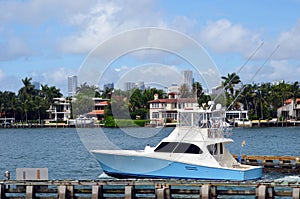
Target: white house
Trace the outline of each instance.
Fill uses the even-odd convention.
[[[66,121],[71,117],[71,104],[69,99],[63,98],[53,98],[54,102],[50,105],[50,108],[46,111],[50,114],[49,115],[50,120],[57,121],[59,120]]]
[[[198,106],[197,99],[193,98],[178,98],[177,94],[175,93],[170,93],[168,99],[158,99],[158,95],[156,93],[154,96],[154,100],[149,101],[150,105],[150,116],[151,124],[158,124],[156,125],[162,124],[166,122],[166,120],[170,120],[172,122],[176,122],[177,120],[177,110],[180,109],[193,109],[193,108]]]
[[[286,100],[283,106],[277,109],[277,116],[278,118],[283,117],[286,119],[296,119],[300,117],[300,98],[297,98],[295,101],[291,99]]]

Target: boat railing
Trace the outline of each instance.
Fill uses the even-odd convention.
[[[208,138],[226,138],[231,136],[232,134],[231,128],[223,127],[219,128],[208,128],[207,135]]]
[[[219,128],[209,128],[208,131],[207,137],[210,138],[224,138],[224,135],[222,131],[221,132]]]

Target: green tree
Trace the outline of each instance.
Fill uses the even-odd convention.
[[[203,93],[203,89],[202,85],[198,82],[194,82],[192,85],[192,91],[197,99],[199,99]]]
[[[89,86],[86,82],[76,89],[78,90],[77,91],[75,96],[72,101],[72,109],[73,117],[75,118],[82,115],[85,115],[93,110],[95,105],[94,102],[93,98],[97,95],[98,90],[97,87],[93,86]]]
[[[35,90],[33,85],[31,82],[32,78],[27,78],[23,79],[22,78],[23,86],[19,91],[18,94],[18,99],[19,99],[21,104],[20,105],[22,117],[22,120],[26,119],[25,120],[27,124],[28,120],[28,114],[32,111],[33,103],[33,97],[35,94]]]
[[[240,77],[235,73],[228,74],[230,73],[228,73],[227,77],[223,76],[221,77],[224,81],[223,80],[222,84],[226,92],[227,104],[228,107],[230,104],[232,104],[233,100],[235,100],[234,86],[240,83],[241,82]],[[231,107],[229,107],[229,108],[233,108]]]
[[[185,98],[189,97],[190,92],[189,94],[189,88],[187,84],[182,84],[179,89],[180,96],[181,98]]]

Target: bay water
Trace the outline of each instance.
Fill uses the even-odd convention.
[[[121,129],[117,128],[84,128],[80,129],[72,128],[38,128],[16,129],[0,129],[0,179],[4,179],[3,173],[10,170],[12,179],[14,179],[16,168],[48,168],[50,180],[59,180],[74,179],[78,180],[99,179],[99,176],[103,173],[101,168],[89,150],[94,149],[113,149],[117,148],[126,149],[143,149],[148,144],[155,146],[160,140],[168,135],[174,128],[125,128]],[[236,142],[226,145],[232,154],[261,155],[296,156],[300,156],[300,127],[269,127],[267,128],[234,128],[231,138]],[[282,174],[274,172],[274,173],[264,173],[264,179],[274,179],[296,174]],[[246,146],[242,147],[242,141],[246,141]]]

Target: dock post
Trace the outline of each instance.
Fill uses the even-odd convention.
[[[58,186],[58,199],[66,199],[66,186],[62,185],[60,186]]]
[[[208,184],[204,184],[206,185],[202,185],[201,188],[201,199],[210,199],[210,185]]]
[[[35,198],[34,187],[35,186],[26,186],[26,199],[34,199]]]
[[[293,188],[292,194],[292,198],[295,199],[299,199],[300,197],[300,188]]]
[[[102,199],[103,197],[103,186],[101,185],[102,186],[95,185],[93,186],[92,187],[92,199]]]
[[[266,199],[266,195],[267,193],[266,189],[266,185],[259,185],[256,189],[256,193],[257,199]]]
[[[123,198],[128,199],[134,199],[135,198],[134,187],[133,185],[126,185],[125,188],[125,197]]]
[[[0,199],[4,199],[5,197],[5,185],[1,184],[0,185]]]
[[[275,198],[274,189],[274,187],[268,187],[267,190],[267,194],[269,199],[271,198],[271,199]]]
[[[217,187],[215,186],[211,186],[210,188],[211,198],[217,198]]]
[[[171,199],[171,186],[169,184],[165,184],[167,185],[164,185],[163,189],[164,188],[165,199]]]
[[[160,184],[157,184],[155,188],[155,191],[156,199],[165,199],[166,198],[165,195],[165,187]]]
[[[75,198],[74,197],[74,186],[72,185],[70,185],[66,187],[66,198],[71,199]]]

